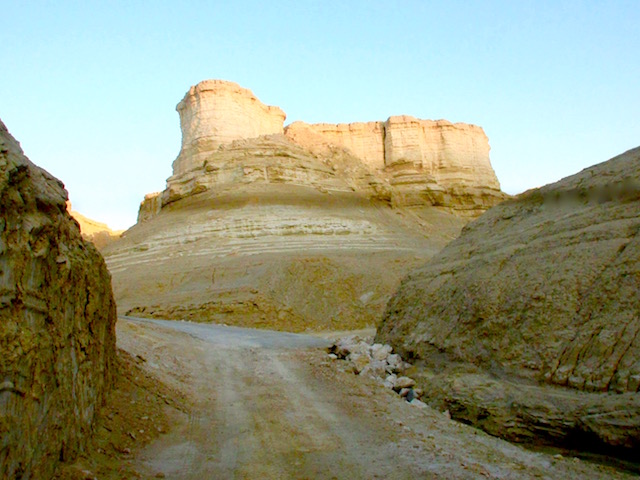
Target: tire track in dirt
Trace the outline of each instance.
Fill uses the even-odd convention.
[[[145,358],[145,366],[162,381],[177,389],[190,399],[188,414],[176,413],[176,427],[137,454],[132,462],[143,478],[155,478],[159,473],[170,479],[426,479],[435,478],[458,479],[493,478],[511,479],[556,478],[633,478],[610,468],[528,451],[450,420],[437,411],[411,406],[373,380],[356,376],[342,369],[339,362],[329,360],[324,352],[308,348],[325,343],[313,337],[199,324],[121,318],[118,327],[118,341],[121,348]]]

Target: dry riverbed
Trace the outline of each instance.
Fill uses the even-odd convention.
[[[181,322],[162,322],[120,318],[118,325],[118,346],[126,352],[123,376],[130,383],[121,384],[104,411],[93,450],[74,465],[62,468],[59,478],[275,479],[457,479],[498,478],[502,479],[637,478],[612,468],[558,455],[532,452],[456,422],[436,410],[414,407],[373,379],[352,374],[347,363],[330,359],[322,347],[328,343],[323,338]]]

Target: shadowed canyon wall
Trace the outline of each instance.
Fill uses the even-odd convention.
[[[112,294],[110,277],[103,259],[93,246],[82,239],[78,225],[67,212],[67,195],[62,183],[29,161],[0,121],[0,433],[0,478],[50,478],[58,461],[71,459],[82,450],[96,412],[113,381],[116,309]]]

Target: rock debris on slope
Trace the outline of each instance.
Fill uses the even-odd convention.
[[[455,417],[481,426],[491,433],[516,440],[557,442],[581,448],[613,449],[622,454],[631,454],[640,444],[640,204],[640,147],[551,185],[525,193],[494,208],[466,227],[461,235],[424,266],[409,274],[389,303],[376,340],[389,343],[406,358],[424,365],[422,382],[429,385],[429,402],[449,409]]]
[[[366,375],[374,378],[388,388],[392,389],[412,405],[423,407],[427,405],[419,400],[423,393],[422,388],[415,388],[416,384],[415,380],[403,374],[411,365],[403,361],[400,355],[392,353],[394,349],[389,345],[385,345],[378,343],[373,343],[356,335],[338,339],[328,348],[329,358],[345,360],[349,362],[354,373],[358,375]]]
[[[110,277],[103,259],[92,245],[83,241],[77,224],[68,214],[66,206],[67,195],[62,183],[30,162],[0,121],[0,433],[0,478],[25,479],[50,478],[59,460],[69,460],[82,450],[91,431],[95,413],[113,382],[116,309],[111,290]]]

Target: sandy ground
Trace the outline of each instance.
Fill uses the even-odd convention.
[[[278,479],[407,479],[538,478],[634,478],[629,474],[579,460],[529,451],[448,419],[442,412],[412,406],[373,380],[353,375],[345,362],[330,359],[322,347],[327,341],[321,338],[183,322],[156,322],[149,320],[120,319],[118,323],[118,346],[129,354],[129,376],[144,388],[118,390],[118,406],[107,410],[112,422],[103,428],[101,446],[95,451],[105,459],[84,458],[58,478]],[[156,386],[146,383],[150,379],[156,379]]]

